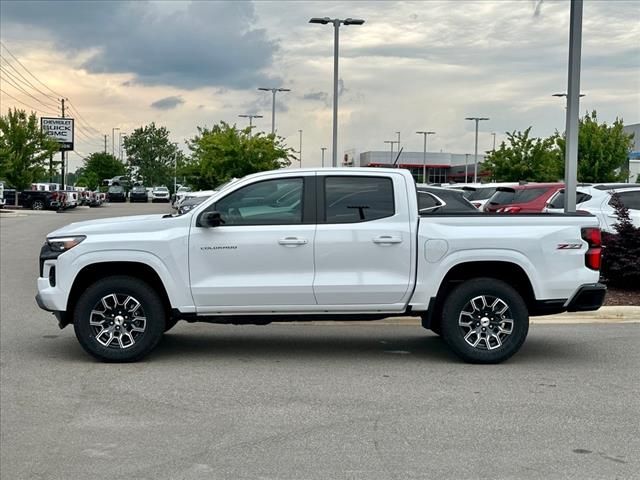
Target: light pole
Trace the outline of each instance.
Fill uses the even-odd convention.
[[[430,135],[435,135],[436,132],[432,131],[417,131],[416,134],[420,134],[424,136],[424,140],[423,161],[423,170],[422,174],[423,178],[423,183],[427,183],[426,180],[426,164],[427,142],[427,136]]]
[[[466,117],[465,120],[471,120],[475,121],[475,133],[474,168],[474,183],[477,183],[477,177],[478,155],[478,125],[480,121],[490,120],[488,117]]]
[[[272,92],[272,123],[271,134],[275,134],[275,116],[276,94],[278,92],[290,92],[290,89],[282,88],[260,87],[257,89],[263,91],[268,91]]]
[[[332,164],[333,167],[337,167],[337,134],[338,112],[338,63],[339,41],[339,29],[341,24],[348,25],[361,25],[366,22],[362,19],[355,19],[351,18],[341,19],[325,17],[321,18],[314,17],[309,20],[309,23],[325,25],[331,23],[334,27],[334,67],[333,102],[333,131]]]
[[[384,143],[386,143],[390,144],[390,166],[394,165],[393,164],[393,145],[398,142],[396,141],[391,140],[389,141],[384,141]]]
[[[324,147],[321,147],[322,157],[322,167],[324,167],[324,162],[325,150],[328,148]]]
[[[299,135],[299,166],[301,169],[302,165],[302,137],[303,131],[301,128],[299,131],[298,129]]]
[[[400,149],[400,144],[401,132],[399,131],[394,132],[397,134],[398,138],[397,142],[398,144],[398,152]]]
[[[495,152],[496,138],[496,134],[497,133],[493,132],[491,134],[493,137],[493,146],[492,151]]]
[[[253,126],[252,122],[253,118],[263,118],[263,116],[262,115],[244,114],[240,114],[242,115],[238,115],[238,117],[245,118],[249,118],[249,135],[250,139],[252,135],[252,130]]]
[[[123,159],[123,151],[122,140],[123,136],[125,139],[127,135],[120,131],[119,134],[119,158],[122,163]]]
[[[173,142],[174,148],[175,146],[174,155],[174,189],[173,191],[174,199],[176,199],[177,187],[177,169],[178,149],[177,142]]]
[[[468,182],[468,161],[469,153],[465,154],[465,182],[463,183],[467,184]]]
[[[119,132],[120,128],[118,127],[113,127],[112,130],[112,156],[116,157],[115,156],[115,144],[114,146],[115,140],[115,130],[118,130]]]

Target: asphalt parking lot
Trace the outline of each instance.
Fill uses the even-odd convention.
[[[533,325],[521,353],[499,366],[473,366],[460,363],[434,334],[412,325],[283,325],[239,327],[181,323],[167,334],[155,352],[142,363],[117,365],[97,363],[81,350],[70,327],[59,331],[53,316],[38,309],[34,301],[38,251],[46,233],[67,223],[102,217],[170,211],[166,204],[112,204],[101,208],[0,218],[0,420],[1,434],[0,477],[10,479],[430,479],[540,479],[640,479],[640,348],[640,324]]]

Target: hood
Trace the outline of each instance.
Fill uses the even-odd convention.
[[[84,235],[108,233],[125,233],[146,232],[158,230],[164,230],[171,225],[173,227],[175,221],[183,217],[173,217],[163,218],[164,214],[154,214],[152,215],[145,215],[116,217],[101,219],[72,223],[48,234],[47,238],[71,235]]]

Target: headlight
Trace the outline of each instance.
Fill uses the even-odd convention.
[[[61,252],[65,252],[76,246],[85,240],[86,236],[72,236],[68,237],[64,237],[48,238],[47,243],[52,251]]]

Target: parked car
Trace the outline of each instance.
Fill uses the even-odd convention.
[[[154,187],[152,191],[151,198],[152,203],[157,202],[170,202],[170,193],[167,187],[163,186],[157,186],[159,187]]]
[[[486,217],[478,213],[419,212],[418,191],[410,172],[403,169],[346,168],[277,170],[250,175],[220,190],[186,214],[133,216],[73,223],[48,234],[40,254],[37,302],[40,307],[54,313],[61,327],[73,323],[78,342],[88,353],[103,361],[138,361],[153,350],[165,332],[181,319],[226,324],[264,324],[274,321],[373,319],[410,315],[422,317],[422,326],[442,335],[448,346],[466,362],[495,363],[508,359],[520,349],[528,333],[529,316],[600,308],[606,288],[598,282],[601,253],[600,232],[595,217],[572,214]]]
[[[79,205],[80,192],[75,190],[71,190],[67,189],[68,190],[64,190],[65,195],[64,208],[75,208]]]
[[[66,207],[66,196],[65,192],[61,191],[31,190],[21,191],[19,195],[19,204],[26,208],[34,210],[58,209],[62,209]]]
[[[180,203],[177,208],[179,214],[183,214],[189,211],[207,199],[215,193],[215,190],[207,190],[205,191],[188,192],[182,199]]]
[[[418,209],[421,214],[430,212],[435,213],[479,213],[478,210],[464,197],[465,191],[419,184],[416,186],[418,197]]]
[[[601,184],[593,186],[578,187],[576,191],[576,210],[593,214],[598,219],[601,230],[611,233],[615,233],[615,224],[619,221],[613,205],[613,195],[617,196],[625,207],[629,208],[629,216],[631,221],[636,227],[640,227],[640,186],[636,184]],[[561,189],[549,199],[544,211],[551,213],[560,213],[564,212],[565,189]]]
[[[148,200],[148,196],[146,188],[143,186],[134,186],[131,190],[129,196],[129,200],[131,203],[136,202],[142,202],[146,203]]]
[[[503,183],[496,183],[459,185],[448,187],[455,189],[459,189],[465,192],[464,197],[476,208],[481,211],[483,210],[486,204],[496,191],[498,187],[511,187],[519,184],[512,182],[505,182]]]
[[[103,198],[101,193],[97,191],[91,191],[93,192],[88,192],[88,203],[89,207],[97,207],[101,206],[103,202]]]
[[[124,187],[117,185],[113,185],[108,188],[107,195],[107,201],[112,203],[115,202],[126,202],[126,193]]]
[[[549,198],[565,185],[561,183],[528,183],[521,185],[517,185],[509,187],[497,187],[495,192],[484,206],[484,211],[491,213],[542,213]]]
[[[2,182],[0,182],[0,208],[3,208],[5,204],[4,191],[4,183]]]
[[[184,186],[180,186],[182,187],[179,187],[174,197],[172,204],[173,208],[178,208],[186,196],[191,192],[191,188]]]

